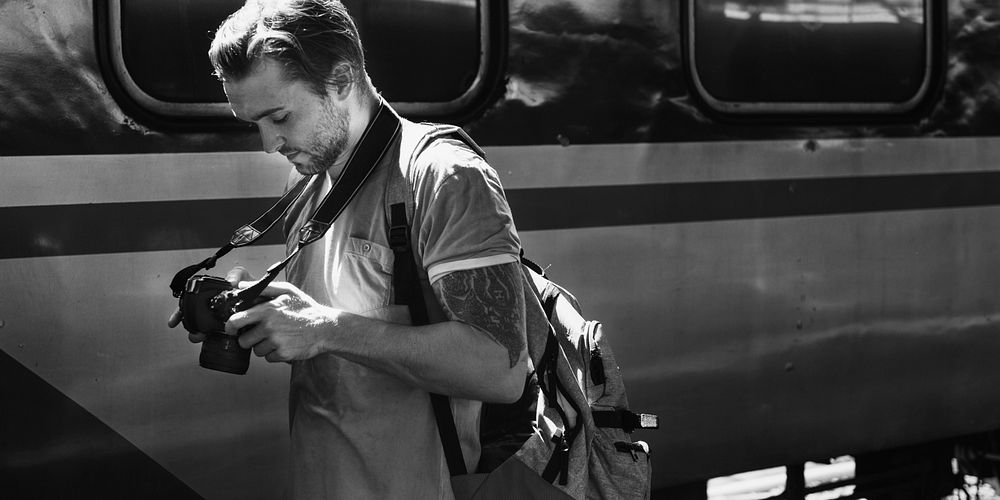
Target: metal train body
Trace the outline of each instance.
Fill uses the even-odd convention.
[[[479,24],[469,32],[481,43],[461,92],[428,98],[438,105],[393,96],[409,88],[390,82],[391,65],[376,65],[379,55],[403,46],[372,41],[368,55],[375,84],[407,117],[460,123],[484,148],[507,191],[526,253],[578,296],[588,315],[606,324],[634,409],[660,415],[661,429],[634,435],[651,444],[656,492],[742,471],[978,435],[1000,428],[1000,298],[1000,15],[990,2],[687,1],[487,0],[424,1],[421,9],[460,9]],[[165,322],[176,305],[166,285],[177,270],[207,257],[281,192],[289,165],[260,151],[257,133],[218,112],[224,101],[178,104],[141,89],[140,72],[175,71],[163,47],[203,57],[203,48],[168,39],[156,50],[135,53],[144,30],[177,28],[185,13],[204,16],[207,2],[161,2],[170,13],[143,13],[157,3],[132,0],[16,0],[0,3],[0,390],[0,487],[14,497],[280,498],[287,473],[287,366],[256,359],[242,378],[197,367],[198,348]],[[845,26],[864,27],[870,48],[919,46],[906,64],[917,78],[890,77],[892,90],[879,95],[879,76],[896,75],[896,58],[867,60],[843,70],[778,68],[790,49],[808,32],[834,40]],[[218,263],[218,274],[237,264],[259,274],[284,254],[278,236],[234,252]],[[825,99],[786,98],[797,78],[817,78]],[[416,11],[400,22],[440,34],[446,16]],[[371,19],[406,2],[369,2]],[[365,39],[380,36],[361,22]]]

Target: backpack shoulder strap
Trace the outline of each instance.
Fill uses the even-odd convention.
[[[434,141],[445,136],[456,136],[480,156],[485,157],[484,151],[459,127],[448,125],[420,124],[414,126],[425,128],[422,132],[417,129],[405,130],[400,145],[400,159],[407,155],[407,161],[394,165],[388,176],[384,198],[388,229],[388,240],[394,254],[393,275],[393,286],[396,305],[408,305],[413,325],[427,324],[429,320],[425,299],[411,242],[411,223],[414,211],[414,189],[412,185],[412,171],[417,157]],[[446,396],[432,393],[430,397],[446,459],[452,476],[466,474],[467,470],[450,405],[450,399]]]
[[[438,139],[448,137],[454,137],[460,140],[480,157],[485,158],[485,153],[462,128],[457,126],[427,123],[414,124],[404,121],[402,138],[400,144],[400,158],[408,158],[405,162],[401,161],[389,172],[384,198],[389,244],[394,253],[393,284],[396,305],[409,305],[411,310],[411,318],[414,324],[426,324],[429,320],[419,281],[419,270],[415,261],[415,253],[412,246],[412,223],[414,214],[415,194],[412,183],[414,166],[419,155]]]
[[[404,121],[402,138],[400,144],[400,159],[406,154],[406,162],[401,161],[390,173],[386,188],[385,203],[387,216],[391,216],[391,206],[402,203],[406,208],[406,221],[412,220],[414,200],[413,186],[409,184],[412,179],[412,171],[418,156],[437,139],[450,136],[456,137],[464,143],[480,157],[485,158],[485,153],[468,135],[462,128],[457,126],[427,123],[416,124]]]
[[[485,153],[462,128],[457,126],[427,123],[414,124],[404,121],[404,130],[400,145],[400,156],[407,155],[407,160],[399,163],[398,168],[394,168],[389,177],[386,188],[385,204],[387,216],[390,216],[390,227],[396,224],[391,219],[392,212],[391,207],[401,203],[405,205],[405,220],[398,220],[401,224],[411,220],[413,215],[414,197],[413,187],[410,183],[412,179],[412,171],[418,156],[437,139],[451,136],[460,140],[481,158],[485,158]]]
[[[403,120],[403,131],[400,143],[400,161],[390,172],[386,183],[384,199],[390,247],[393,249],[395,256],[393,285],[397,295],[396,304],[412,304],[409,300],[418,301],[420,289],[418,279],[412,243],[414,210],[415,204],[414,170],[418,157],[437,140],[448,137],[456,138],[462,142],[480,157],[485,158],[485,153],[462,128],[454,125],[427,123],[414,123]],[[400,268],[404,264],[414,263],[412,272]],[[415,295],[405,290],[415,290]],[[426,313],[421,316],[426,321]]]

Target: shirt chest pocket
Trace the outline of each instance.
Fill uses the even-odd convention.
[[[349,237],[344,253],[338,278],[337,301],[350,312],[362,313],[390,305],[392,284],[392,272],[394,257],[392,250],[387,247],[361,238]]]

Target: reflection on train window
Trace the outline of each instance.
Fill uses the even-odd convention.
[[[807,500],[830,500],[844,497],[853,498],[856,491],[856,467],[854,457],[847,455],[833,458],[825,462],[807,462],[791,467],[775,467],[709,479],[706,485],[706,500],[772,500],[782,498],[803,498]]]
[[[740,113],[811,112],[904,112],[913,109],[928,91],[931,63],[929,10],[921,0],[688,0],[688,52],[693,80],[702,98],[718,111]]]
[[[400,111],[432,116],[457,112],[472,100],[483,84],[489,46],[486,0],[344,0],[357,23],[364,43],[369,73],[375,85]],[[244,0],[117,0],[109,3],[110,56],[118,79],[131,99],[155,114],[177,117],[228,115],[229,110],[221,87],[214,77],[206,55],[212,34],[224,18],[242,4]]]

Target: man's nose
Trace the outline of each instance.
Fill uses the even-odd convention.
[[[261,136],[263,149],[266,153],[273,153],[279,151],[286,143],[285,138],[280,135],[277,131],[268,127],[260,126],[259,131]]]

